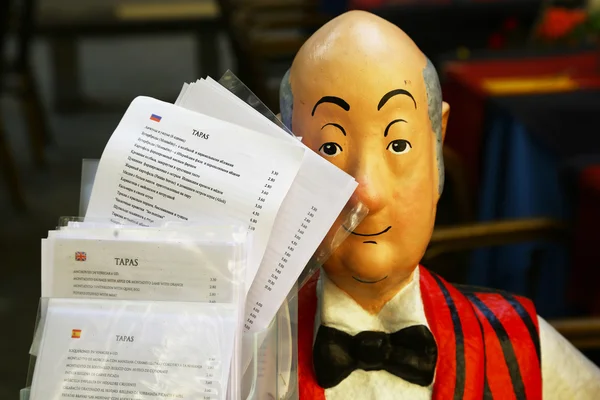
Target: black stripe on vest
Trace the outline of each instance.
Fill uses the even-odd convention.
[[[473,310],[476,319],[479,326],[482,338],[483,348],[484,381],[484,387],[483,400],[493,400],[493,396],[489,384],[487,374],[487,354],[484,329],[477,313]],[[471,303],[471,307],[474,307],[472,301]]]
[[[534,344],[538,360],[541,366],[540,338],[536,327],[530,315],[525,308],[513,294],[500,290],[464,285],[455,285],[455,287],[464,294],[487,293],[500,294],[510,304],[522,320],[527,329]]]
[[[509,294],[503,294],[503,296],[506,300],[514,309],[523,321],[527,329],[534,344],[538,361],[541,366],[540,344],[540,340],[538,332],[534,323],[530,315],[524,307],[513,295]]]
[[[493,396],[491,392],[487,378],[487,374],[484,381],[484,389],[483,400],[493,400]]]
[[[435,280],[444,296],[449,309],[454,329],[456,345],[456,377],[454,395],[454,400],[459,400],[463,399],[464,395],[466,376],[465,358],[464,337],[462,326],[456,306],[448,290],[439,277],[435,273],[430,273]]]
[[[490,310],[475,294],[465,294],[469,299],[481,312],[486,318],[494,330],[499,340],[512,383],[514,393],[517,400],[526,399],[524,385],[518,362],[516,358],[515,351],[507,332],[492,310]]]

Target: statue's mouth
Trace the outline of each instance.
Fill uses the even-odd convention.
[[[382,281],[388,277],[389,276],[386,276],[382,278],[377,280],[371,281],[364,280],[354,276],[352,276],[352,278],[361,283],[370,284],[374,284]]]
[[[346,231],[347,231],[352,234],[357,236],[370,237],[377,236],[387,232],[391,229],[391,226],[389,226],[380,232],[376,233],[368,234],[360,233],[353,231],[351,231],[343,225],[342,225]]]

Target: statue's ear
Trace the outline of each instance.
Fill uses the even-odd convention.
[[[447,125],[450,111],[450,107],[448,103],[444,102],[443,101],[442,108],[442,142],[443,142],[445,138]]]

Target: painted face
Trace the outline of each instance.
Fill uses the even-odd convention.
[[[294,95],[293,129],[308,147],[355,178],[360,184],[349,205],[361,202],[369,208],[369,214],[333,254],[323,267],[328,275],[339,287],[348,292],[362,291],[373,297],[383,290],[391,290],[410,276],[422,257],[430,239],[434,223],[438,198],[438,173],[436,161],[436,141],[429,117],[423,70],[426,60],[419,52],[413,57],[402,57],[391,55],[379,64],[357,57],[355,61],[342,62],[334,57],[318,62],[318,73],[308,71],[316,67],[312,57],[305,63],[295,61],[290,81]]]

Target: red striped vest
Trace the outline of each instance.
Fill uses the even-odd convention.
[[[438,346],[438,358],[432,400],[498,399],[505,400],[517,399],[538,400],[542,398],[542,387],[540,359],[539,330],[535,308],[532,301],[503,292],[450,284],[435,274],[420,266],[420,283],[426,318]],[[298,351],[299,399],[325,399],[324,390],[317,385],[312,363],[312,351],[315,315],[317,306],[316,287],[317,276],[303,287],[299,294]]]

